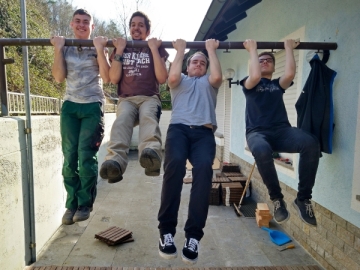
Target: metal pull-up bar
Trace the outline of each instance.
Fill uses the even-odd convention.
[[[5,46],[52,46],[50,39],[40,39],[18,38],[0,38],[0,88],[1,112],[3,116],[7,116],[8,114],[6,71],[5,65],[13,63],[13,59],[5,59]],[[337,50],[337,43],[319,42],[302,42],[295,48],[298,50]],[[218,49],[225,49],[226,51],[234,49],[245,49],[242,41],[220,41]],[[89,39],[88,40],[76,39],[65,39],[65,46],[89,47],[93,47],[93,40]],[[284,49],[284,42],[267,42],[257,41],[257,49],[270,49],[274,50],[279,49]],[[193,49],[205,49],[205,41],[190,41],[186,43],[186,48]],[[127,41],[127,48],[140,48],[149,46],[147,41],[130,41]],[[173,46],[171,41],[162,41],[162,47],[172,49]],[[114,47],[112,40],[108,40],[106,47]]]
[[[10,39],[0,39],[0,46],[52,46],[49,39],[31,39],[14,38]],[[295,49],[302,50],[337,50],[337,43],[323,42],[301,42]],[[245,49],[242,41],[220,41],[218,49]],[[284,42],[267,42],[257,41],[257,49],[284,49]],[[65,46],[80,46],[89,47],[93,46],[93,40],[69,39],[65,39]],[[205,41],[190,41],[186,43],[186,48],[193,49],[205,49]],[[147,41],[127,41],[127,48],[136,48],[147,47],[148,45]],[[173,48],[172,41],[162,41],[162,47],[167,48]],[[107,47],[114,47],[112,40],[108,40]]]

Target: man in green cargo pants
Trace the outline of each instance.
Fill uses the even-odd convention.
[[[64,185],[67,192],[66,207],[67,209],[62,218],[62,223],[68,225],[88,219],[92,210],[96,194],[96,189],[98,170],[98,162],[96,156],[104,134],[103,115],[103,106],[105,99],[102,87],[103,82],[109,82],[109,69],[108,54],[106,44],[108,39],[104,37],[96,37],[93,41],[95,47],[83,47],[65,46],[65,38],[61,36],[55,36],[51,38],[51,42],[54,47],[54,64],[51,72],[57,82],[63,82],[66,78],[66,91],[60,117],[60,125],[64,160],[62,172],[64,179]],[[85,9],[79,9],[74,12],[70,25],[76,39],[89,39],[94,26],[91,15]]]

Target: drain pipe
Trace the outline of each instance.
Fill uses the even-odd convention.
[[[26,144],[26,161],[27,159],[26,168],[26,178],[23,182],[24,219],[25,237],[25,264],[28,266],[36,261],[36,249],[35,226],[34,188],[33,165],[32,144],[31,111],[30,89],[28,59],[28,46],[22,46],[23,60],[24,86],[25,98],[26,120],[25,126]],[[27,38],[26,0],[21,0],[21,17],[22,37]]]

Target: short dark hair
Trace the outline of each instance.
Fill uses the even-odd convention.
[[[92,18],[92,16],[87,10],[83,9],[78,9],[73,13],[73,17],[76,15],[86,15],[90,17],[91,20]]]
[[[202,52],[200,51],[198,51],[196,52],[187,58],[187,66],[189,66],[191,60],[196,54],[204,56],[206,60],[206,70],[209,66],[209,60],[207,56]]]
[[[133,18],[136,17],[143,17],[145,22],[145,24],[147,31],[150,31],[151,26],[151,22],[147,15],[143,12],[141,11],[137,11],[133,13],[130,19],[129,24],[130,29],[131,27],[131,23]]]
[[[262,52],[257,56],[260,57],[264,55],[267,55],[271,57],[273,61],[275,67],[275,58],[273,53],[272,52],[268,52],[264,51],[266,52]]]

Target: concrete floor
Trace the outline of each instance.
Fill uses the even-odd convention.
[[[158,253],[158,228],[157,213],[159,208],[162,179],[162,174],[158,177],[147,177],[144,173],[144,169],[138,164],[136,151],[130,151],[128,167],[121,182],[114,184],[109,184],[105,181],[101,180],[98,185],[98,195],[89,220],[68,226],[61,226],[41,251],[34,266],[54,265],[59,266],[98,266],[147,267],[184,267],[188,266],[181,260],[181,251],[184,240],[184,224],[186,220],[191,184],[183,184],[182,199],[179,214],[177,232],[175,240],[178,250],[178,258],[171,260],[163,260]],[[201,242],[199,257],[196,267],[223,267],[313,265],[320,265],[294,240],[295,249],[279,252],[275,244],[271,242],[267,232],[257,227],[255,218],[237,217],[232,207],[210,205],[204,237]],[[95,234],[105,230],[112,225],[132,231],[135,241],[115,246],[110,246],[94,238]],[[270,227],[274,229],[283,230],[272,220]]]

